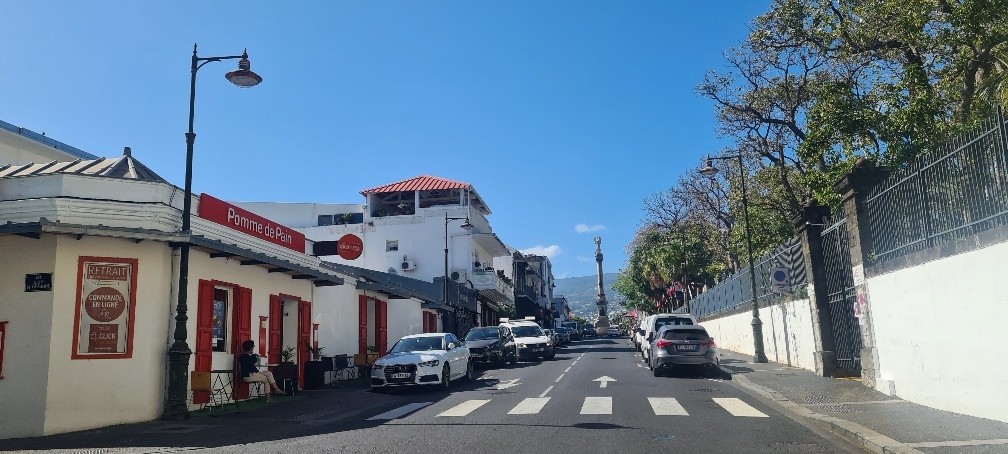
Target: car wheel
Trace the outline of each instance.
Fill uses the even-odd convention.
[[[465,378],[469,381],[474,381],[475,379],[474,366],[472,362],[471,361],[467,361],[467,369]]]
[[[505,362],[505,356],[504,352],[502,352],[496,356],[494,360],[494,363],[495,367],[499,368],[503,366]]]
[[[653,367],[651,367],[652,372],[654,377],[659,377],[661,376],[661,372],[659,368]]]
[[[555,348],[552,350],[551,350],[547,358],[551,360],[555,358],[556,352],[555,353]]]
[[[450,377],[449,367],[446,363],[443,368],[442,375],[442,379],[440,385],[442,389],[447,391],[450,387],[451,378]]]
[[[516,366],[518,356],[517,347],[515,347],[513,354],[510,361],[510,365],[514,366],[515,364]]]

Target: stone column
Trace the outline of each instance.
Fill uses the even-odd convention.
[[[853,279],[857,297],[856,304],[860,314],[859,320],[861,329],[862,345],[861,355],[862,381],[865,385],[874,388],[879,377],[878,362],[878,354],[871,317],[871,309],[865,283],[865,265],[868,253],[872,250],[870,226],[868,222],[866,202],[869,191],[888,176],[889,170],[878,167],[863,159],[859,159],[852,170],[834,184],[834,189],[842,198],[842,204],[845,213]]]
[[[793,223],[802,246],[802,253],[807,284],[807,290],[813,321],[812,325],[815,345],[814,357],[816,373],[824,377],[833,376],[836,370],[834,337],[828,304],[825,264],[822,247],[822,233],[825,223],[829,216],[829,208],[821,205],[816,200],[809,200]]]

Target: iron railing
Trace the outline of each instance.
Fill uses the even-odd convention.
[[[1008,136],[1001,108],[994,116],[985,120],[973,130],[947,141],[934,152],[919,157],[894,171],[888,178],[869,192],[866,202],[873,247],[868,253],[868,259],[873,263],[880,263],[1002,225],[1008,224]]]
[[[770,281],[769,270],[773,267],[781,266],[789,269],[789,277],[792,288],[802,291],[807,281],[801,242],[796,236],[764,256],[755,261],[754,268],[757,275],[758,297],[762,306],[778,300],[782,295],[773,292]],[[749,308],[752,303],[752,296],[748,265],[742,265],[740,271],[699,295],[688,302],[689,312],[698,317],[706,317],[734,310],[742,306]],[[680,311],[684,313],[687,309],[685,305]]]

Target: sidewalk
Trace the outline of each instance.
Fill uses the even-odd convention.
[[[774,401],[799,417],[803,417],[873,452],[884,453],[1008,453],[1008,424],[934,409],[886,395],[866,387],[857,379],[823,378],[810,371],[777,363],[755,364],[750,356],[722,350],[721,368],[730,374],[736,384]]]

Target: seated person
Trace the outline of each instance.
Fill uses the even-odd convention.
[[[272,401],[271,388],[274,394],[281,395],[287,395],[278,386],[271,371],[259,371],[257,365],[259,359],[258,355],[253,353],[253,349],[255,344],[253,340],[246,340],[241,345],[243,352],[238,358],[240,371],[243,381],[247,383],[256,382],[261,382],[265,384],[265,395],[267,401]]]

